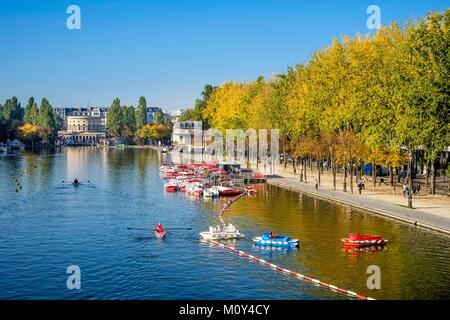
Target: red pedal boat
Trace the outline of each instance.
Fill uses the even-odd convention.
[[[256,188],[253,186],[249,186],[245,188],[245,189],[247,193],[247,194],[251,195],[255,195],[257,192]]]
[[[344,238],[340,240],[344,242],[344,246],[349,247],[353,247],[374,246],[382,246],[386,244],[389,241],[380,236],[376,235],[363,235],[356,233],[351,233],[353,234],[349,234],[348,238]]]
[[[243,192],[239,189],[227,188],[222,188],[220,189],[219,190],[219,195],[222,196],[236,196],[241,194]]]

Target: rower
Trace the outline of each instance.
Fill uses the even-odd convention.
[[[165,230],[162,224],[160,223],[158,223],[155,228],[155,231],[159,232],[163,232]]]
[[[73,182],[74,185],[78,185],[79,183],[78,179],[76,177]]]

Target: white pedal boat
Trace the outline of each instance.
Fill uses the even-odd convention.
[[[235,226],[230,223],[230,224],[226,225],[223,227],[218,226],[214,227],[210,226],[208,231],[206,231],[200,232],[200,236],[202,239],[211,240],[222,240],[241,239],[245,237],[245,236],[238,231],[235,227]]]

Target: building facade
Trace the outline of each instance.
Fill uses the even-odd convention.
[[[149,124],[153,123],[153,121],[155,114],[161,111],[162,113],[162,109],[157,107],[147,107],[146,112],[146,122]]]
[[[94,144],[99,142],[99,140],[106,138],[106,126],[107,108],[91,108],[80,108],[76,109],[72,108],[67,108],[63,111],[59,110],[60,117],[64,113],[65,130],[58,131],[58,136],[61,143],[70,145],[71,144]]]
[[[191,146],[193,140],[194,134],[194,130],[197,129],[202,130],[202,121],[183,121],[181,122],[177,122],[174,124],[172,136],[172,143],[175,145],[180,145]]]

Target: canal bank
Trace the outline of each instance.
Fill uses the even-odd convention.
[[[294,191],[307,194],[311,196],[356,208],[404,222],[410,224],[444,233],[450,235],[450,214],[431,213],[416,209],[412,209],[395,204],[381,201],[377,199],[372,199],[364,195],[357,195],[349,194],[338,191],[323,189],[316,190],[314,186],[299,181],[292,178],[277,176],[272,176],[267,179],[268,184]]]

